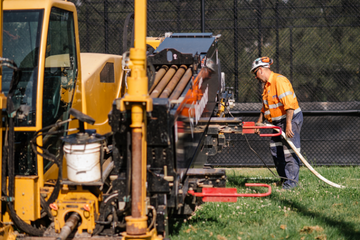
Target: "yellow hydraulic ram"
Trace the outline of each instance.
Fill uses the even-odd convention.
[[[146,206],[146,149],[147,145],[146,140],[146,112],[152,112],[152,100],[148,94],[148,80],[146,72],[146,34],[147,0],[135,0],[134,8],[135,12],[134,17],[135,30],[134,35],[134,48],[130,49],[129,63],[130,75],[128,78],[128,92],[120,101],[120,111],[131,110],[132,148],[132,171],[131,175],[132,183],[131,187],[132,191],[131,196],[131,216],[126,217],[126,233],[123,234],[124,239],[158,239],[156,229],[150,230],[147,225]]]

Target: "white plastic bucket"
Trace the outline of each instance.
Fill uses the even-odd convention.
[[[73,145],[66,143],[64,146],[64,150],[65,156],[67,163],[67,174],[70,181],[81,183],[86,182],[91,182],[99,180],[101,178],[100,167],[100,143],[94,143],[83,145]]]

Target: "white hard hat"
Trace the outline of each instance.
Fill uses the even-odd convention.
[[[273,59],[272,59],[268,57],[260,57],[262,58],[257,58],[252,64],[251,72],[255,72],[253,71],[259,67],[260,67],[270,68],[270,65],[273,64]]]
[[[215,64],[213,60],[209,58],[207,60],[206,58],[205,66],[211,70],[215,72]]]

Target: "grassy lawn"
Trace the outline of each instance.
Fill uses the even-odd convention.
[[[272,193],[269,197],[257,198],[238,198],[237,203],[205,203],[198,208],[194,215],[187,219],[173,219],[170,225],[171,240],[184,239],[204,239],[227,240],[234,239],[238,240],[249,239],[297,239],[301,240],[312,239],[328,240],[337,239],[352,239],[356,240],[360,239],[360,188],[360,167],[315,167],[317,171],[326,178],[332,181],[350,187],[345,189],[337,189],[322,182],[317,178],[306,168],[302,167],[300,171],[300,187],[290,191],[281,191],[280,187],[272,186]],[[266,168],[242,168],[238,169],[227,169],[228,182],[226,187],[236,187],[240,193],[266,192],[266,188],[245,188],[245,183],[250,182],[271,184],[278,181]]]

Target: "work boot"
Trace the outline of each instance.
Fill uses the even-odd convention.
[[[297,187],[297,185],[296,184],[290,185],[286,183],[282,185],[282,189],[287,190],[291,190]]]

